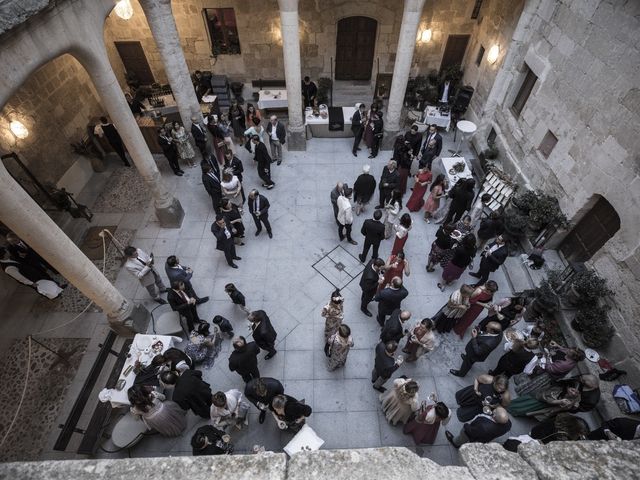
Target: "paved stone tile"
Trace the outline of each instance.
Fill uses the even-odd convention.
[[[347,400],[343,382],[340,378],[334,380],[314,380],[314,401],[315,411],[320,412],[342,412],[347,410]]]

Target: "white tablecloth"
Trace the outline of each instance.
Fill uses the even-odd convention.
[[[259,92],[258,109],[271,109],[286,108],[288,107],[287,94],[287,90],[260,90]]]
[[[316,125],[329,124],[329,117],[323,118],[320,116],[316,117],[312,114],[307,114],[305,120],[306,125]],[[343,114],[345,127],[346,129],[348,124],[350,128],[352,118],[355,113],[356,109],[355,107],[342,107]]]
[[[467,163],[463,157],[445,157],[441,159],[445,173],[448,179],[451,188],[459,179],[463,178],[472,178],[473,176],[471,171]],[[454,164],[458,163],[462,161],[465,165],[465,168],[462,172],[453,174],[449,173],[449,170],[451,170]]]
[[[430,124],[435,124],[439,127],[445,128],[447,132],[448,130],[449,132],[451,119],[450,113],[446,115],[442,115],[436,107],[432,106],[427,106],[424,111],[424,118],[423,123]]]
[[[132,368],[126,377],[122,375],[129,365],[133,366],[138,358],[140,352],[139,360],[144,366],[148,366],[155,355],[162,353],[183,340],[179,337],[174,336],[152,335],[136,334],[131,345],[130,356],[126,361],[124,365],[119,379],[126,379],[126,384],[122,390],[111,389],[109,401],[114,408],[130,405],[127,394],[128,389],[133,386],[136,376]],[[154,350],[150,347],[158,341],[162,341],[162,348],[157,351],[152,351]]]

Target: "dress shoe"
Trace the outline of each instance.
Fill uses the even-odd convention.
[[[269,190],[273,188],[274,188],[275,184],[270,184],[272,185],[268,185],[266,188]]]
[[[378,391],[382,393],[384,393],[387,389],[384,387],[376,387],[374,386],[373,388]]]
[[[340,237],[340,241],[344,241],[345,237]]]
[[[368,158],[371,159],[375,158],[375,156],[373,155],[369,155]]]
[[[262,230],[259,230],[255,232],[255,236],[256,236],[260,235],[261,231]]]
[[[458,377],[464,377],[459,370],[455,369],[451,369],[449,370],[450,374],[451,374]]]
[[[167,301],[161,298],[154,298],[154,301],[159,304],[163,305],[168,303]]]
[[[268,235],[270,239],[273,238],[272,232],[268,232]]]
[[[183,173],[178,171],[176,172],[174,172],[176,176],[183,176]]]
[[[476,278],[480,278],[480,275],[478,273],[474,272],[469,272],[469,275]]]
[[[180,169],[179,169],[178,172],[182,174],[186,173],[182,170]]]
[[[445,431],[445,436],[448,441],[457,449],[460,447],[454,443],[454,437],[452,433],[450,431],[446,430]]]
[[[362,258],[364,257],[362,255],[358,255],[358,257],[361,263],[365,263],[366,258]]]
[[[353,156],[356,157],[357,157],[357,152],[352,152]]]
[[[234,263],[232,263],[228,265],[231,266],[229,267],[236,269],[239,267]]]
[[[282,160],[278,160],[277,163],[278,167],[280,164],[281,166]]]
[[[207,302],[208,300],[209,302],[209,296],[207,296],[205,297],[197,298],[196,303],[197,304],[202,304]]]
[[[363,309],[362,308],[362,313],[363,313],[369,317],[372,317],[373,315],[370,311]]]
[[[358,243],[358,242],[352,239],[347,241],[349,242],[349,243],[353,245],[357,245]]]
[[[270,359],[277,354],[277,351],[272,352],[274,353],[270,353],[264,356],[265,360],[269,360]]]
[[[259,424],[263,424],[265,420],[266,416],[266,410],[262,410],[259,415]]]
[[[467,360],[466,359],[466,355],[463,353],[461,353],[460,356],[463,361]]]
[[[233,257],[234,260],[241,260],[242,258],[238,256]]]

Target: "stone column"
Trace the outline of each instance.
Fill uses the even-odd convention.
[[[188,68],[181,45],[174,17],[172,13],[171,0],[140,0],[140,4],[143,10],[163,62],[166,74],[174,95],[182,121],[187,131],[191,129],[191,116],[202,118],[200,107],[191,80]]]
[[[302,104],[300,44],[298,12],[298,0],[278,0],[280,10],[285,76],[287,92],[289,124],[288,149],[298,151],[306,150],[306,141],[304,133],[304,124]]]
[[[401,27],[396,55],[387,111],[384,120],[385,126],[382,149],[388,149],[392,147],[394,138],[400,130],[400,118],[414,53],[418,28],[425,0],[405,0]]]
[[[119,292],[102,273],[18,184],[9,174],[1,161],[0,164],[0,220],[10,228],[86,296],[102,309],[107,316],[112,329],[120,335],[132,335],[137,331],[145,331],[147,313],[145,307],[136,307]]]
[[[179,201],[171,194],[162,180],[159,170],[125,98],[114,72],[109,62],[104,45],[94,47],[90,52],[77,53],[77,57],[86,68],[101,98],[103,106],[107,111],[118,131],[136,167],[151,191],[154,200],[156,215],[162,227],[169,228],[180,228],[184,215],[184,211]]]

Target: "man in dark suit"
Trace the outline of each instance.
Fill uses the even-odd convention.
[[[172,255],[167,258],[165,266],[165,271],[171,285],[177,281],[182,281],[185,286],[185,292],[191,297],[196,298],[196,304],[206,303],[210,297],[205,297],[199,298],[195,292],[191,283],[191,279],[193,275],[192,268],[184,266],[179,263],[179,259],[174,255]]]
[[[368,158],[375,158],[379,151],[380,144],[382,140],[383,134],[383,127],[384,125],[382,117],[382,112],[378,110],[376,117],[373,122],[373,144],[371,148],[371,153]]]
[[[186,290],[184,281],[177,281],[171,282],[171,288],[167,292],[167,300],[172,309],[173,310],[178,312],[186,318],[189,331],[192,331],[202,320],[200,319],[196,309],[197,301],[196,297],[188,294]]]
[[[445,435],[448,441],[456,448],[460,448],[463,444],[471,442],[476,443],[488,443],[506,434],[510,431],[512,425],[507,411],[502,407],[497,407],[489,414],[479,414],[470,422],[464,424],[462,429],[456,437],[448,430],[445,431]]]
[[[222,192],[219,171],[213,167],[208,163],[202,163],[202,181],[205,188],[212,200],[213,209],[216,213],[220,213],[220,203],[222,199]]]
[[[380,271],[386,262],[379,258],[373,258],[366,266],[362,274],[359,284],[362,290],[361,303],[361,311],[370,318],[373,314],[367,309],[368,305],[372,300],[376,293],[379,284],[380,276]]]
[[[394,277],[391,282],[391,285],[378,292],[372,300],[379,302],[377,320],[380,326],[384,326],[386,316],[391,314],[395,310],[400,308],[402,300],[408,296],[408,292],[402,283],[402,279],[399,277]]]
[[[409,131],[405,133],[404,138],[405,143],[408,145],[410,153],[414,157],[418,156],[423,139],[422,134],[420,134],[418,130],[418,126],[415,124],[411,126]]]
[[[272,231],[268,216],[268,212],[270,205],[268,199],[259,193],[258,190],[254,189],[249,194],[249,198],[248,202],[249,206],[249,211],[256,225],[256,231],[255,236],[258,236],[261,232],[263,223],[265,227],[269,238],[272,238]]]
[[[277,334],[271,323],[269,318],[263,310],[257,310],[248,315],[248,319],[251,323],[251,327],[255,343],[262,349],[268,351],[268,353],[264,358],[267,360],[276,355],[275,343],[277,336]]]
[[[115,126],[108,121],[107,117],[100,117],[101,124],[94,128],[94,132],[97,136],[102,137],[104,136],[113,149],[121,159],[126,167],[130,167],[131,165],[127,159],[123,142]]]
[[[469,272],[470,275],[479,279],[475,286],[478,286],[485,283],[488,279],[491,272],[495,272],[505,261],[508,256],[508,248],[501,234],[494,241],[484,249],[481,255],[481,260],[478,272]]]
[[[317,96],[318,89],[315,83],[311,81],[310,76],[305,76],[303,80],[302,87],[302,92],[304,103],[304,107],[313,107]]]
[[[373,247],[372,255],[374,259],[379,257],[378,256],[379,245],[384,238],[384,230],[385,232],[384,224],[380,220],[382,216],[381,210],[374,210],[373,219],[366,219],[361,229],[361,234],[365,237],[363,249],[362,253],[358,257],[363,264],[366,260],[370,247]]]
[[[434,152],[436,157],[440,155],[442,148],[442,137],[437,131],[437,125],[431,124],[426,135],[425,142],[423,146],[423,150],[428,147],[429,143],[433,140],[435,141],[435,148]]]
[[[229,229],[227,228],[223,214],[216,214],[216,221],[211,225],[211,230],[217,240],[216,249],[224,252],[225,258],[229,266],[233,268],[239,268],[232,260],[242,260],[236,254],[234,242],[232,235]]]
[[[390,316],[386,321],[381,331],[380,337],[381,341],[385,342],[394,341],[398,344],[404,335],[404,325],[411,317],[411,313],[408,311],[402,311],[401,309],[397,309],[392,312]]]
[[[272,160],[264,143],[260,141],[260,137],[258,135],[254,135],[251,140],[254,146],[254,159],[257,163],[258,174],[263,182],[262,186],[268,189],[272,189],[276,184],[271,180],[271,166]]]
[[[245,383],[248,383],[250,380],[260,378],[257,356],[261,350],[255,342],[249,342],[248,344],[244,337],[240,336],[233,341],[233,349],[234,349],[229,358],[229,367],[230,371],[236,371],[242,378]]]
[[[359,146],[363,136],[365,124],[365,113],[366,107],[364,103],[360,103],[358,107],[351,120],[351,129],[354,134],[354,141],[352,149],[353,156],[357,156],[357,151],[361,150]]]
[[[277,165],[281,165],[283,157],[282,152],[282,147],[285,143],[286,137],[286,130],[284,124],[278,121],[277,115],[271,115],[270,121],[267,125],[266,129],[269,139],[271,154],[273,161],[277,161]]]
[[[198,116],[192,116],[191,119],[192,124],[191,127],[191,133],[194,139],[195,143],[197,147],[200,151],[204,159],[207,155],[207,136],[205,127],[200,124]]]
[[[499,323],[495,322],[488,322],[485,332],[479,332],[475,329],[472,330],[472,337],[465,347],[465,353],[461,355],[463,361],[459,369],[451,369],[450,372],[453,376],[464,377],[468,373],[474,363],[479,362],[484,362],[491,353],[502,341],[502,329]]]
[[[398,188],[399,184],[399,174],[397,170],[397,164],[395,160],[390,160],[383,170],[379,184],[380,197],[379,204],[376,208],[384,208],[385,202],[389,200],[391,197],[393,190]]]
[[[173,392],[172,401],[176,402],[182,409],[186,410],[191,409],[195,414],[204,418],[210,418],[210,410],[212,402],[212,393],[209,384],[202,380],[202,372],[198,370],[185,369],[179,376],[176,372],[168,371],[160,373],[160,379],[163,384],[167,386],[171,386],[175,385]]]
[[[471,209],[474,196],[475,181],[472,177],[464,180],[459,180],[457,184],[451,190],[448,195],[452,200],[446,218],[445,216],[444,224],[454,223],[461,219],[466,211],[470,211]]]
[[[250,380],[247,384],[244,391],[245,397],[260,410],[259,423],[263,423],[272,400],[275,396],[284,394],[284,386],[277,380],[268,376]]]
[[[400,366],[403,362],[402,357],[394,358],[398,345],[395,341],[386,342],[380,341],[375,349],[375,356],[374,367],[372,371],[372,375],[371,380],[373,384],[373,388],[381,392],[387,391],[383,385]]]
[[[367,205],[375,193],[376,185],[376,180],[370,173],[370,165],[363,165],[363,173],[359,175],[354,184],[353,188],[354,192],[355,212],[358,216],[364,209],[365,205]]]
[[[159,128],[158,131],[158,142],[163,151],[163,153],[167,159],[169,164],[175,175],[182,176],[184,173],[180,168],[178,160],[178,156],[177,149],[174,143],[172,138],[166,132],[165,128]]]

